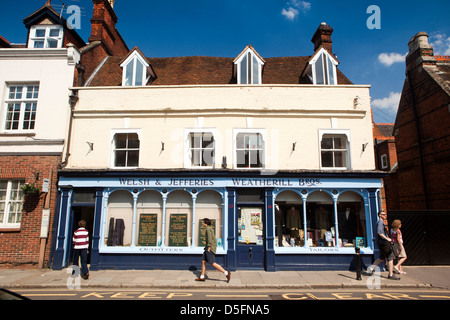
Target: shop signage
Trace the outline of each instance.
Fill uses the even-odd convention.
[[[97,178],[72,179],[69,177],[61,177],[59,182],[60,186],[69,185],[75,187],[90,187],[131,188],[190,188],[194,189],[209,188],[236,187],[253,188],[251,187],[290,188],[312,188],[316,187],[323,188],[334,188],[338,187],[351,188],[378,188],[382,186],[379,178],[306,178],[301,176],[297,178],[270,178],[258,177],[254,178],[226,177],[203,178],[173,177],[164,178],[132,177],[121,177],[117,178],[107,177],[98,179]]]
[[[157,242],[157,214],[141,214],[139,220],[139,230],[138,245],[143,246],[156,246]]]
[[[187,224],[188,214],[171,214],[169,224],[169,246],[188,246],[187,239]]]

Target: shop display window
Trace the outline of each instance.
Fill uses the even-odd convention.
[[[139,194],[137,202],[137,225],[135,235],[135,244],[138,246],[161,246],[162,242],[162,229],[163,207],[163,202],[161,194],[159,192],[152,190],[146,190]]]
[[[293,191],[283,191],[275,198],[275,246],[280,247],[367,247],[366,216],[364,208],[364,202],[361,196],[354,192],[350,191],[344,192],[339,195],[336,201],[336,207],[331,195],[324,191],[315,191],[309,194],[306,198],[305,207],[303,204],[302,199],[299,194]]]
[[[169,193],[167,197],[165,223],[165,246],[174,246],[187,247],[191,246],[192,240],[192,205],[193,203],[191,194],[183,190],[176,190]]]
[[[217,247],[222,247],[224,242],[223,235],[223,203],[222,196],[218,192],[210,190],[206,190],[199,193],[196,200],[196,219],[195,223],[196,241],[196,245],[199,247],[205,247],[204,236],[202,232],[202,226],[201,222],[204,218],[208,218],[212,221],[213,227],[215,231],[217,243]]]
[[[132,241],[132,229],[133,207],[133,197],[130,192],[123,190],[118,190],[111,193],[108,200],[108,210],[106,223],[105,242],[106,246],[130,246]]]

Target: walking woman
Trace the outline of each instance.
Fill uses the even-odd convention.
[[[392,237],[396,238],[399,248],[399,253],[397,257],[397,263],[394,267],[394,270],[400,274],[406,274],[406,272],[402,270],[402,265],[407,258],[406,252],[404,247],[403,242],[402,234],[400,229],[402,224],[400,220],[395,220],[392,222],[391,237],[392,239]]]

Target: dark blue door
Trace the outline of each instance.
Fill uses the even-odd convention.
[[[264,269],[265,244],[264,233],[264,206],[239,206],[238,209],[237,226],[238,230],[237,245],[237,263],[239,268],[244,269]]]

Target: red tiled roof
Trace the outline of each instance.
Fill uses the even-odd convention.
[[[186,57],[147,58],[157,76],[151,85],[187,85],[210,84],[236,84],[236,78],[234,74],[234,67],[233,58],[198,56],[190,56]],[[262,81],[263,84],[312,84],[308,77],[300,78],[310,58],[309,56],[299,56],[297,57],[285,57],[265,58]],[[120,86],[122,81],[122,70],[120,63],[124,57],[112,57],[110,56],[93,76],[87,86]],[[338,77],[338,84],[353,84],[350,80],[337,69]]]

